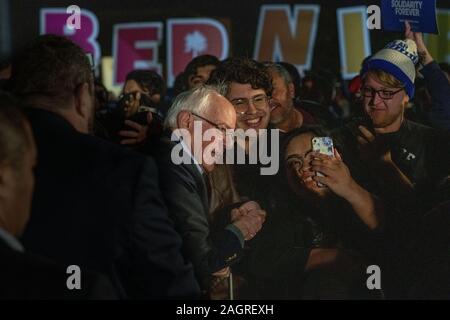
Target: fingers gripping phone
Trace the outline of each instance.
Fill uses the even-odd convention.
[[[315,137],[312,139],[312,143],[313,151],[333,157],[334,157],[334,149],[333,140],[329,137]],[[317,186],[320,187],[326,187],[325,185],[319,182],[317,182]],[[325,176],[320,172],[315,172],[316,176]]]

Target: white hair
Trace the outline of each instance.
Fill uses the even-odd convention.
[[[178,128],[177,122],[177,118],[178,114],[182,111],[186,111],[198,114],[199,115],[204,115],[211,104],[210,103],[211,97],[215,95],[219,95],[222,90],[221,86],[211,85],[204,85],[194,89],[180,93],[175,99],[172,104],[168,112],[164,122],[164,128],[173,130]]]

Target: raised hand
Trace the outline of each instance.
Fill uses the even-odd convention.
[[[390,147],[382,135],[378,136],[373,135],[367,128],[363,126],[358,126],[361,134],[357,138],[359,145],[359,149],[360,155],[362,160],[371,163],[381,162],[383,163],[388,162],[392,162]]]
[[[122,139],[120,143],[123,145],[135,145],[140,143],[145,140],[147,136],[148,126],[144,125],[141,125],[133,121],[129,120],[125,120],[125,124],[134,129],[135,130],[122,130],[118,132],[119,136],[123,137],[126,139]],[[151,114],[150,111],[149,114]]]
[[[428,51],[425,44],[423,40],[423,36],[421,32],[413,32],[410,25],[408,21],[405,21],[405,38],[408,39],[413,40],[416,44],[420,60],[423,65],[425,65],[433,61],[432,57]]]
[[[314,171],[323,173],[325,176],[314,176],[313,179],[327,186],[335,194],[343,198],[349,198],[355,190],[356,184],[352,177],[348,168],[343,161],[337,150],[335,148],[335,157],[330,156],[318,153],[312,153],[313,160],[311,162],[311,169]]]

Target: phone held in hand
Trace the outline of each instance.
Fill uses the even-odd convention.
[[[334,147],[332,138],[328,137],[314,137],[312,140],[312,145],[313,151],[333,157],[334,157]],[[327,187],[321,183],[317,182],[317,186],[320,187]],[[316,176],[325,176],[320,172],[316,172]]]
[[[375,135],[375,130],[371,119],[367,114],[359,116],[353,118],[345,124],[345,125],[354,137],[357,137],[361,135],[361,131],[359,130],[359,126],[363,126],[367,129],[373,134]]]

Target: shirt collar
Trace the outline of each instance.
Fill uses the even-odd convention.
[[[5,230],[1,228],[0,229],[0,239],[1,239],[12,249],[16,251],[23,252],[24,252],[24,248],[20,242],[13,236]]]

